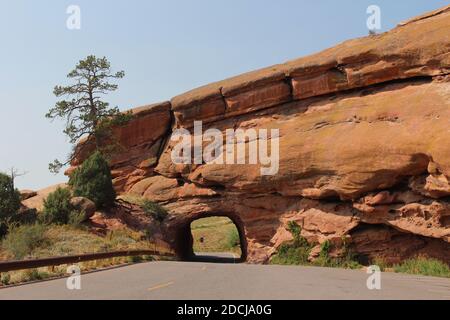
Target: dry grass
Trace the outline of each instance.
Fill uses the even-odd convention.
[[[154,244],[144,239],[144,235],[140,232],[137,232],[130,229],[122,229],[110,232],[104,237],[96,235],[86,230],[76,228],[66,225],[60,226],[53,225],[46,227],[45,242],[28,252],[25,258],[41,258],[48,257],[72,255],[88,253],[106,252],[110,251],[132,249],[150,249],[154,248]],[[3,248],[3,256],[10,260],[15,258],[12,254]]]
[[[45,234],[46,241],[42,245],[32,249],[25,258],[29,259],[72,255],[113,251],[122,250],[135,250],[139,249],[148,250],[152,250],[156,249],[164,252],[168,252],[167,248],[162,247],[146,240],[141,232],[137,232],[130,229],[123,229],[109,232],[105,237],[99,236],[91,233],[87,230],[80,229],[65,225],[61,226],[52,225],[47,227]],[[3,273],[0,278],[0,285],[15,284],[29,281],[38,280],[65,275],[67,270],[67,264],[55,267],[45,267],[43,268]],[[146,260],[152,260],[152,257],[145,256],[143,257],[120,257],[83,262],[78,265],[82,271],[89,271],[117,265]],[[14,255],[6,249],[2,247],[0,251],[0,260],[10,260],[15,259]]]

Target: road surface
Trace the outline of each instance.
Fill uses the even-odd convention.
[[[365,284],[369,275],[362,270],[351,270],[294,266],[256,265],[225,263],[160,261],[138,264],[81,275],[81,290],[67,290],[66,279],[58,279],[8,288],[0,289],[0,299],[167,299],[175,300],[208,299],[374,299],[450,299],[450,279],[418,276],[390,273],[381,273],[381,290],[369,290]]]

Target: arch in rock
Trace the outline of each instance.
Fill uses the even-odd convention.
[[[202,213],[184,220],[176,225],[171,227],[173,229],[167,234],[173,234],[173,238],[168,240],[172,243],[175,253],[180,260],[189,261],[195,260],[195,254],[193,248],[193,239],[191,231],[191,222],[204,218],[211,217],[226,217],[230,219],[237,228],[239,235],[241,250],[241,256],[238,261],[241,262],[245,262],[247,258],[247,245],[248,241],[246,238],[244,224],[238,214],[221,212],[217,213],[211,212],[213,213]]]

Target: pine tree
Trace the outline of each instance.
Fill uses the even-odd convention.
[[[65,99],[58,101],[54,107],[50,109],[46,116],[51,119],[62,118],[66,120],[66,124],[64,132],[69,138],[71,143],[75,144],[84,136],[89,143],[94,145],[95,149],[102,152],[106,141],[110,135],[112,127],[122,124],[129,120],[132,114],[128,113],[121,113],[117,107],[111,108],[108,103],[102,100],[102,96],[118,89],[118,85],[109,81],[123,78],[125,74],[121,71],[113,73],[111,70],[110,63],[105,57],[101,58],[90,55],[86,59],[79,61],[75,68],[66,76],[75,83],[67,86],[55,86],[54,91],[55,97],[67,97]],[[49,165],[50,171],[56,173],[65,165],[71,162],[77,155],[77,147],[69,156],[68,159],[64,164],[57,160]]]

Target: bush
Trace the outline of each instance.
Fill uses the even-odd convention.
[[[110,169],[107,162],[100,152],[97,151],[88,158],[83,163],[72,175],[69,181],[69,185],[73,188],[73,195],[87,198],[91,200],[96,204],[97,208],[107,208],[113,205],[115,200],[116,195],[112,183],[112,179]]]
[[[325,267],[334,267],[335,261],[332,260],[329,256],[329,254],[331,247],[329,240],[325,240],[320,246],[320,248],[319,257],[314,261],[314,265]]]
[[[436,259],[421,257],[417,258],[411,259],[406,260],[400,264],[394,265],[394,271],[397,272],[413,274],[417,274],[429,276],[446,277],[450,277],[450,269],[448,265]]]
[[[295,221],[289,221],[287,230],[293,235],[293,241],[281,245],[278,249],[277,253],[272,257],[271,262],[273,264],[285,264],[306,265],[310,265],[326,267],[337,267],[354,269],[362,267],[355,259],[355,257],[344,241],[344,251],[342,257],[331,258],[329,254],[331,249],[331,244],[328,239],[321,244],[319,256],[311,263],[308,258],[314,245],[309,243],[301,234],[301,228]]]
[[[67,224],[71,225],[73,227],[77,228],[81,228],[82,226],[82,222],[86,220],[85,213],[83,212],[78,211],[74,210],[69,215]]]
[[[321,247],[320,253],[320,257],[325,258],[329,258],[329,254],[331,247],[331,245],[329,240],[327,240],[322,243],[320,249]]]
[[[308,258],[311,250],[311,246],[297,246],[292,243],[287,244],[282,244],[278,249],[277,254],[272,257],[271,262],[272,264],[295,265],[309,265]]]
[[[13,216],[9,220],[10,223],[23,224],[34,224],[37,220],[38,214],[36,209],[32,208],[29,208],[25,210],[20,210],[19,213]]]
[[[12,254],[13,254],[16,259],[22,259],[27,256],[31,254],[34,249],[40,246],[45,243],[46,239],[45,233],[46,229],[45,225],[37,224],[31,225],[13,226],[9,231],[9,232],[3,241],[2,246]]]
[[[149,200],[144,200],[142,207],[145,213],[149,214],[150,215],[157,221],[162,222],[167,217],[168,213],[163,207],[156,203]]]
[[[0,237],[6,233],[7,229],[6,222],[7,224],[8,219],[14,216],[20,208],[21,204],[20,194],[18,190],[14,188],[14,182],[12,178],[4,173],[0,173]]]
[[[8,230],[8,225],[7,221],[0,220],[0,239],[4,237],[7,234]]]
[[[290,264],[301,265],[308,265],[309,263],[308,258],[313,245],[309,244],[305,238],[301,236],[301,227],[294,221],[289,221],[287,230],[292,234],[294,240],[290,243],[285,243],[280,246],[276,255],[272,256],[271,263],[276,264],[285,264],[292,265]]]
[[[43,212],[39,215],[39,219],[42,223],[49,224],[65,224],[69,223],[70,217],[76,212],[70,202],[71,196],[70,190],[63,188],[58,187],[54,192],[50,193],[44,201],[44,207]]]
[[[41,280],[45,279],[49,277],[49,274],[46,272],[42,272],[37,269],[30,269],[24,271],[24,274],[26,281],[32,281]]]
[[[358,269],[362,267],[357,260],[356,257],[345,242],[345,240],[343,244],[343,250],[340,256],[336,257],[330,257],[330,253],[332,245],[328,239],[321,244],[320,249],[319,257],[316,258],[312,264],[316,266],[335,268]]]
[[[289,221],[288,224],[288,230],[291,234],[293,237],[293,242],[294,246],[301,247],[308,247],[310,246],[308,242],[305,238],[301,236],[301,227],[294,221]]]
[[[0,283],[5,286],[10,284],[11,278],[11,277],[9,273],[2,273],[0,277]]]
[[[143,261],[143,260],[142,256],[129,256],[127,260],[128,260],[129,263],[138,263]]]
[[[232,228],[234,229],[231,229],[227,236],[227,246],[231,249],[232,249],[239,246],[240,244],[240,239],[239,234],[236,228]]]

